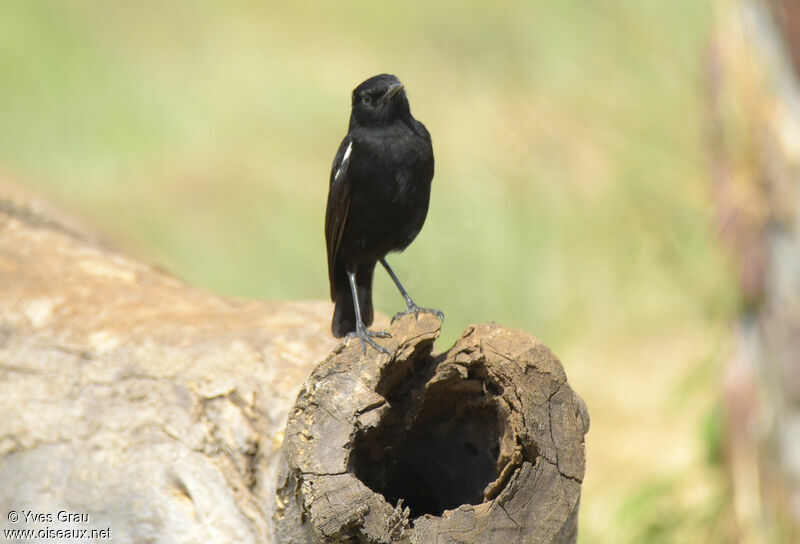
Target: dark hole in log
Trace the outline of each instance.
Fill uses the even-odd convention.
[[[504,425],[498,415],[495,397],[487,393],[483,380],[454,378],[433,384],[422,395],[414,394],[393,395],[390,406],[376,426],[357,433],[351,459],[351,471],[373,491],[383,495],[390,504],[396,504],[401,499],[410,510],[412,518],[426,514],[439,515],[445,510],[453,509],[463,504],[480,504],[486,487],[497,478],[498,457]]]

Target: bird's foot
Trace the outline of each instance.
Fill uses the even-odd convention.
[[[391,356],[391,352],[387,349],[376,342],[373,338],[390,338],[391,334],[387,331],[371,331],[362,325],[358,325],[357,330],[347,334],[347,338],[357,338],[360,340],[364,354],[366,355],[367,344],[379,352]]]
[[[429,308],[420,307],[410,300],[407,300],[407,310],[398,313],[392,318],[391,323],[394,323],[398,319],[406,315],[413,314],[418,321],[420,313],[426,313],[431,314],[438,318],[440,321],[444,321],[444,315],[440,310]]]

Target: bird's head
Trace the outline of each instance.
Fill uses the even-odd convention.
[[[385,125],[397,119],[410,116],[410,109],[403,85],[395,75],[381,74],[368,79],[355,88],[352,94],[352,107],[350,125],[364,127]]]

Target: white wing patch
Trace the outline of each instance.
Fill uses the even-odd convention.
[[[345,166],[350,155],[352,150],[353,143],[350,141],[345,152],[341,163],[334,176],[334,180],[338,179],[339,176]]]

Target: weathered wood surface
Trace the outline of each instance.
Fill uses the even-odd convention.
[[[224,298],[189,287],[172,277],[114,252],[37,199],[12,196],[13,190],[0,190],[0,488],[0,528],[109,528],[116,542],[216,542],[261,543],[270,541],[277,454],[289,408],[313,366],[337,345],[329,333],[330,305],[325,303],[265,303]],[[90,514],[90,525],[10,523],[6,514],[12,510],[55,513],[61,510]]]
[[[162,272],[128,258],[97,241],[90,232],[40,201],[0,187],[0,414],[0,529],[110,528],[112,539],[122,542],[428,542],[574,542],[584,462],[584,434],[589,424],[584,405],[568,386],[562,366],[544,345],[524,333],[492,325],[472,326],[449,352],[436,356],[431,350],[441,324],[430,316],[406,317],[391,327],[392,339],[382,340],[395,355],[390,359],[353,341],[338,346],[329,333],[329,303],[267,303],[224,298],[195,289]],[[62,510],[89,515],[89,524],[12,522],[9,511],[52,513]]]
[[[420,543],[555,543],[575,542],[580,491],[585,469],[584,435],[590,422],[583,401],[570,389],[560,362],[541,342],[524,333],[491,324],[470,327],[448,352],[437,355],[432,353],[433,342],[439,332],[439,321],[426,315],[417,322],[406,317],[391,329],[393,339],[384,342],[393,354],[391,358],[371,350],[365,358],[357,342],[336,350],[316,369],[304,387],[289,418],[283,450],[276,516],[280,543],[297,544],[309,542]]]

